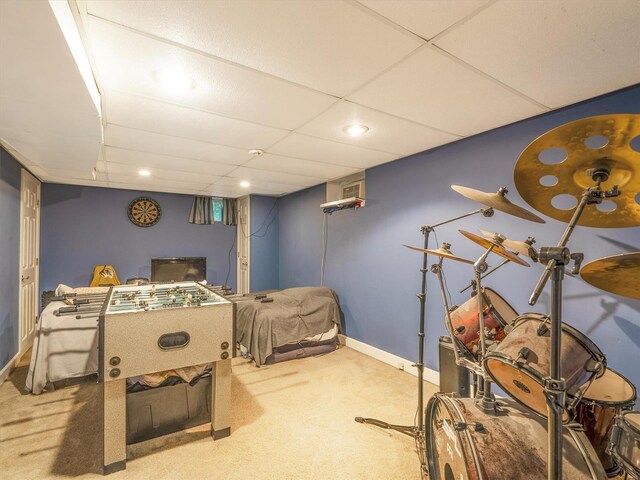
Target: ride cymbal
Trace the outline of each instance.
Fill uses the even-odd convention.
[[[479,236],[467,231],[459,230],[459,232],[469,239],[486,249],[492,247],[492,252],[500,256],[517,264],[528,267],[531,266],[526,261],[518,257],[515,253],[511,252],[498,242],[484,237]]]
[[[477,202],[489,207],[520,218],[538,223],[545,223],[545,220],[539,217],[533,213],[513,203],[504,196],[509,192],[505,187],[501,187],[496,193],[488,193],[467,187],[456,185],[451,185],[452,189],[463,196],[469,199]]]
[[[511,240],[506,238],[502,241],[502,245],[518,253],[526,256],[531,258],[530,250],[529,250],[535,241],[531,236],[527,241],[521,241]],[[494,239],[496,233],[491,232],[483,230],[479,230],[481,234],[490,239]]]
[[[595,260],[582,267],[580,275],[585,281],[595,287],[608,292],[627,297],[636,299],[640,299],[640,251],[631,253],[615,255]]]
[[[474,262],[457,256],[452,253],[449,248],[442,247],[438,249],[433,250],[416,247],[403,244],[404,247],[417,251],[430,254],[449,259],[469,264],[474,264]]]
[[[620,189],[620,195],[606,199],[601,205],[587,206],[578,221],[578,225],[603,228],[640,226],[640,205],[637,196],[640,191],[640,148],[636,145],[632,148],[631,141],[640,135],[640,114],[613,114],[586,118],[568,123],[553,129],[534,140],[520,155],[515,166],[514,177],[516,187],[524,200],[536,210],[557,220],[568,223],[584,190],[595,185],[589,170],[606,170],[609,177],[599,185],[604,192],[616,186]],[[568,200],[575,205],[567,204],[562,200]]]

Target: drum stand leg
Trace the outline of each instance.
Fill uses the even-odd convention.
[[[569,263],[571,258],[569,249],[565,247],[547,247],[540,250],[539,257],[542,262],[554,262],[552,273],[552,298],[550,330],[550,369],[549,378],[545,379],[545,388],[548,410],[548,460],[547,471],[549,480],[561,480],[563,463],[563,417],[565,401],[565,380],[561,378],[561,366],[560,361],[562,325],[562,282],[564,274],[565,265]]]

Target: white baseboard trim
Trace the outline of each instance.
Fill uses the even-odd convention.
[[[0,372],[0,384],[1,386],[9,376],[14,367],[21,357],[22,353],[18,352],[7,364]]]
[[[413,366],[413,362],[400,357],[344,335],[339,334],[339,339],[340,343],[357,351],[399,369],[418,377],[418,367]],[[424,380],[439,386],[439,372],[426,367],[423,370]]]

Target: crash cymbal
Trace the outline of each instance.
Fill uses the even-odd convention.
[[[488,193],[467,187],[456,185],[451,185],[451,188],[458,193],[467,198],[492,208],[514,216],[538,223],[546,223],[544,220],[533,213],[509,201],[505,196],[508,191],[505,187],[501,187],[496,193]]]
[[[520,265],[528,267],[531,266],[526,261],[518,257],[515,253],[511,252],[498,242],[485,238],[463,230],[459,230],[459,232],[469,239],[486,249],[493,246],[492,252],[502,257]]]
[[[424,253],[426,253],[453,260],[468,264],[472,264],[475,262],[459,257],[455,256],[448,247],[446,249],[445,246],[449,244],[443,244],[443,247],[435,250],[425,249],[413,246],[403,245],[407,248]]]
[[[607,199],[600,205],[586,207],[577,224],[585,226],[607,228],[640,226],[640,205],[636,197],[640,189],[640,152],[637,145],[633,149],[630,142],[640,134],[640,114],[611,114],[581,119],[555,128],[539,137],[526,147],[517,160],[514,175],[515,185],[523,199],[536,210],[557,220],[568,223],[584,190],[596,184],[587,170],[604,168],[609,171],[609,178],[601,184],[602,191],[608,191],[617,185],[622,194]],[[568,199],[574,206],[563,203]]]
[[[631,253],[615,255],[595,260],[582,267],[580,274],[583,279],[588,283],[602,290],[619,295],[636,299],[640,299],[640,251]]]
[[[535,243],[535,239],[529,237],[528,241],[521,241],[511,240],[506,238],[502,241],[502,245],[518,253],[526,256],[531,257],[529,248]],[[481,234],[489,239],[493,239],[495,237],[496,233],[491,232],[483,230],[479,230]]]

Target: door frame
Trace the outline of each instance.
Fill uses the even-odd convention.
[[[19,266],[17,278],[19,285],[19,291],[21,291],[22,285],[21,281],[22,269],[21,263],[24,243],[23,220],[23,183],[25,178],[28,177],[37,183],[36,204],[36,263],[34,284],[36,293],[35,298],[34,312],[36,312],[36,318],[35,322],[37,327],[37,317],[39,313],[39,303],[40,293],[39,288],[40,266],[39,262],[40,258],[40,243],[41,221],[41,181],[24,168],[21,168],[21,175],[20,202],[20,215]],[[21,358],[32,345],[35,335],[35,326],[23,349],[22,334],[22,302],[19,296],[18,311],[18,327],[19,333],[18,358]]]
[[[238,220],[237,229],[237,236],[238,240],[236,244],[237,255],[236,259],[237,267],[237,274],[236,278],[237,290],[240,290],[239,286],[241,266],[240,257],[241,257],[240,236],[243,235],[246,237],[246,246],[247,268],[247,291],[242,293],[250,293],[251,289],[251,262],[250,258],[251,254],[251,206],[250,195],[248,195],[237,198],[237,216]],[[247,205],[246,232],[243,232],[240,221],[241,217],[241,211],[240,202],[246,199]]]

